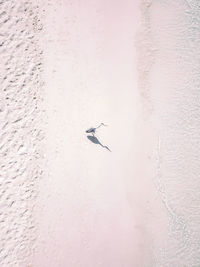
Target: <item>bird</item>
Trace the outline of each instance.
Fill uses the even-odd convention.
[[[86,129],[86,133],[92,133],[94,135],[97,129],[102,126],[108,126],[103,123],[101,123],[98,127],[94,128],[93,127],[88,129],[87,131]]]

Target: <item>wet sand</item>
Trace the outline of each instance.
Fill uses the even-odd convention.
[[[125,3],[121,1],[113,7],[113,3],[105,1],[80,1],[76,3],[61,1],[55,4],[52,0],[46,8],[45,35],[45,97],[48,120],[46,131],[46,153],[48,168],[40,187],[41,193],[39,203],[43,207],[40,213],[39,236],[36,247],[37,251],[33,262],[33,266],[92,266],[142,266],[144,241],[141,230],[138,226],[143,220],[143,208],[137,206],[135,202],[140,193],[136,192],[139,185],[139,177],[134,176],[135,131],[137,99],[137,62],[134,38],[139,26],[139,9],[136,2],[129,1]],[[85,132],[89,127],[96,127],[103,122],[109,126],[97,129],[96,136],[104,147],[90,140]],[[105,146],[109,147],[110,151]]]

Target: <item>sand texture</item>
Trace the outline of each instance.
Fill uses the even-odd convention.
[[[1,102],[0,111],[0,182],[0,267],[28,266],[27,259],[33,251],[33,245],[35,237],[35,223],[33,223],[32,212],[34,201],[37,194],[37,187],[38,179],[41,174],[39,163],[41,159],[40,151],[41,147],[37,145],[42,136],[40,130],[41,109],[38,109],[41,97],[41,86],[40,82],[41,70],[41,52],[37,41],[39,28],[38,19],[38,8],[29,1],[7,1],[5,0],[0,2],[0,53],[1,57],[0,74],[0,82],[1,86],[0,97]]]
[[[200,99],[200,8],[197,0],[168,0],[164,1],[152,0],[33,0],[2,0],[0,4],[0,80],[1,84],[0,99],[0,267],[200,267],[200,261],[200,192],[200,139],[199,135]],[[84,131],[91,127],[97,127],[101,123],[108,124],[97,129],[95,136]]]

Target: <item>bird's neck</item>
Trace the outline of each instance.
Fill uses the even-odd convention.
[[[96,129],[100,127],[101,126],[103,125],[101,123]]]

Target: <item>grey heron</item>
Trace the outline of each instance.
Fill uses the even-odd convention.
[[[98,127],[94,128],[93,127],[88,129],[87,131],[86,129],[86,133],[92,133],[94,135],[97,129],[102,126],[108,126],[103,123],[101,123]]]

